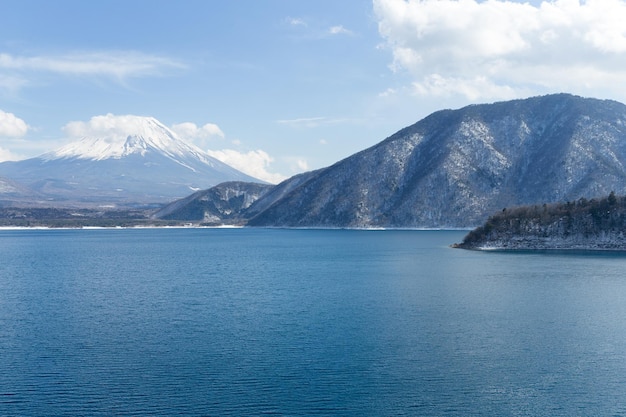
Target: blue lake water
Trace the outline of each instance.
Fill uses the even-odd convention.
[[[127,229],[118,230],[0,230],[0,416],[223,415],[478,416],[626,416],[626,254],[487,253],[452,249],[447,246],[462,239],[463,231],[373,231],[231,229]]]

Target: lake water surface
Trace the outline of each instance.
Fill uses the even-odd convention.
[[[447,246],[462,239],[463,231],[242,230],[238,229],[0,230],[0,416],[223,415],[481,416],[626,416],[626,254],[464,252]]]

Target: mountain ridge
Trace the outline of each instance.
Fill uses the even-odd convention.
[[[232,181],[219,184],[209,189],[195,192],[189,196],[166,205],[152,214],[151,218],[162,220],[177,220],[192,221],[203,224],[240,224],[245,223],[245,211],[258,199],[275,187],[269,184],[251,183]]]
[[[275,186],[256,191],[238,179],[239,185],[219,187],[201,198],[184,200],[196,204],[193,221],[209,219],[216,224],[223,221],[262,227],[401,228],[467,228],[477,226],[503,207],[548,203],[598,197],[613,191],[626,195],[626,105],[615,101],[584,98],[563,93],[488,104],[476,104],[453,110],[440,110],[397,132],[371,147],[356,153],[328,167],[296,175]],[[72,152],[61,152],[61,158],[30,160],[36,167],[21,165],[37,179],[24,185],[43,196],[56,195],[58,204],[76,195],[75,181],[89,177],[88,191],[98,190],[103,201],[116,201],[116,192],[128,192],[135,180],[139,184],[131,191],[136,201],[175,200],[173,193],[154,196],[154,190],[176,185],[180,198],[188,197],[190,192],[217,186],[196,187],[165,174],[163,166],[173,163],[188,173],[192,171],[171,159],[167,153],[154,153],[151,146],[139,136],[124,142],[128,155],[119,158],[111,157],[97,161],[69,156]],[[59,178],[42,175],[44,164],[62,164],[71,161],[71,177]],[[190,212],[182,202],[173,205],[168,218],[180,214],[182,221]],[[109,184],[115,182],[128,188],[102,191],[101,180]],[[13,184],[24,184],[3,171],[9,163],[0,165],[0,177],[11,180]],[[100,179],[109,167],[116,167],[117,177]],[[145,176],[149,176],[153,186],[145,187]]]
[[[483,222],[489,214],[503,207],[599,196],[612,190],[626,194],[626,106],[616,101],[584,98],[566,93],[496,103],[471,105],[457,110],[441,110],[401,130],[379,143],[319,171],[248,221],[249,226],[316,227],[472,227]],[[263,204],[263,198],[254,204]]]

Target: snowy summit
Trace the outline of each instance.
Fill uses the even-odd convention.
[[[80,122],[71,123],[66,128],[74,136],[82,136],[82,139],[40,156],[22,161],[0,163],[0,176],[14,181],[24,186],[47,201],[60,203],[77,202],[84,204],[142,204],[165,203],[188,195],[197,190],[209,188],[223,182],[234,181],[262,182],[239,171],[210,156],[195,145],[185,142],[174,132],[154,118],[129,115],[125,116],[106,115],[94,118],[87,124]],[[94,124],[99,135],[92,136]]]
[[[125,128],[119,128],[119,122],[107,129],[109,133],[106,137],[85,137],[79,141],[73,142],[58,149],[40,156],[44,159],[75,158],[101,160],[112,158],[118,159],[133,154],[139,154],[143,157],[149,151],[156,151],[168,156],[175,160],[180,157],[192,156],[212,166],[215,160],[196,146],[186,142],[179,137],[171,130],[153,117],[147,117],[128,115],[126,116],[117,116],[116,119],[124,121],[123,125],[129,127]],[[106,121],[107,116],[101,118]]]

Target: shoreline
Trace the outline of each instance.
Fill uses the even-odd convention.
[[[466,228],[392,228],[374,227],[370,228],[364,227],[290,227],[283,226],[269,227],[259,227],[235,225],[162,225],[137,225],[133,226],[82,226],[72,227],[62,226],[58,227],[50,226],[0,226],[0,231],[25,230],[118,230],[141,229],[241,229],[245,228],[250,229],[272,229],[295,230],[334,230],[367,231],[460,231],[468,231],[472,229]]]
[[[506,246],[492,246],[490,245],[464,246],[458,243],[450,245],[451,248],[484,252],[518,253],[549,252],[561,252],[565,253],[580,252],[607,252],[626,253],[626,246],[607,246],[603,247],[599,245],[593,245],[553,246],[518,246],[514,247]]]

